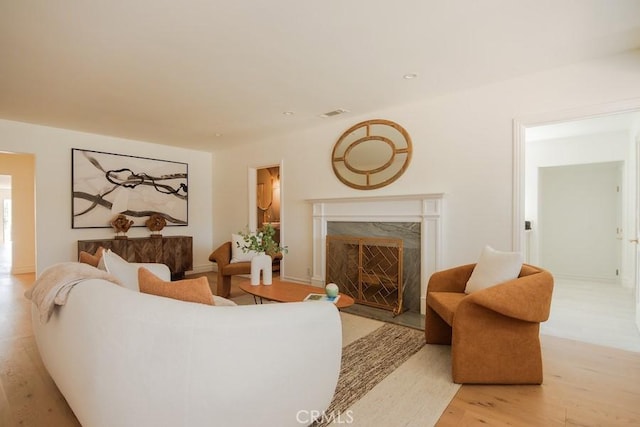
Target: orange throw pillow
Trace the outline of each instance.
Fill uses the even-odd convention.
[[[209,286],[208,279],[204,276],[193,279],[186,279],[173,282],[165,282],[143,266],[138,269],[138,279],[140,292],[190,302],[200,303],[210,305],[214,305],[213,296]]]
[[[100,246],[93,255],[85,251],[81,251],[79,255],[79,262],[88,264],[94,267],[98,267],[99,263],[104,251],[104,248]]]

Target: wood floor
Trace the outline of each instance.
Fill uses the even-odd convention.
[[[462,386],[437,425],[441,427],[482,425],[499,426],[604,426],[640,426],[640,353],[631,352],[548,336],[542,336],[544,364],[544,382],[542,386]]]
[[[485,425],[496,426],[623,426],[640,425],[640,353],[608,348],[550,336],[542,336],[546,382],[541,386],[462,386],[436,425],[444,427]],[[37,351],[30,325],[29,303],[22,295],[34,280],[33,275],[8,276],[0,274],[0,426],[66,427],[80,425],[44,368]],[[398,426],[420,425],[419,420],[408,420],[398,413]]]
[[[71,427],[80,425],[61,394],[46,371],[40,358],[32,332],[30,314],[30,303],[23,295],[24,291],[30,287],[34,279],[32,274],[14,276],[4,275],[0,277],[0,426],[45,427]]]
[[[560,337],[637,352],[640,352],[640,333],[635,323],[635,297],[633,289],[616,284],[584,280],[574,280],[555,278],[551,310],[551,314],[548,320],[541,325],[541,334]]]

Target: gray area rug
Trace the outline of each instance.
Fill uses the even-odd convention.
[[[392,324],[385,324],[369,334],[353,342],[343,349],[341,370],[333,400],[325,413],[330,414],[343,413],[350,407],[425,345],[425,340],[423,331]],[[324,420],[320,419],[311,426],[319,427],[328,425],[331,420]]]

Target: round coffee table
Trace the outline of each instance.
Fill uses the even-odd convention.
[[[311,293],[324,293],[324,289],[320,287],[283,281],[278,278],[274,277],[272,281],[272,285],[251,285],[250,280],[244,280],[238,284],[240,289],[247,293],[260,298],[280,302],[301,302]],[[354,304],[353,298],[340,292],[340,297],[335,304],[337,308],[345,308]]]

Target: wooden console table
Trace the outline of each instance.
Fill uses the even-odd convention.
[[[172,279],[183,278],[185,271],[193,270],[193,261],[192,236],[164,236],[158,237],[115,239],[82,240],[78,241],[78,256],[81,250],[92,254],[101,246],[106,249],[109,249],[129,262],[141,262],[162,263],[168,266],[172,275]]]

